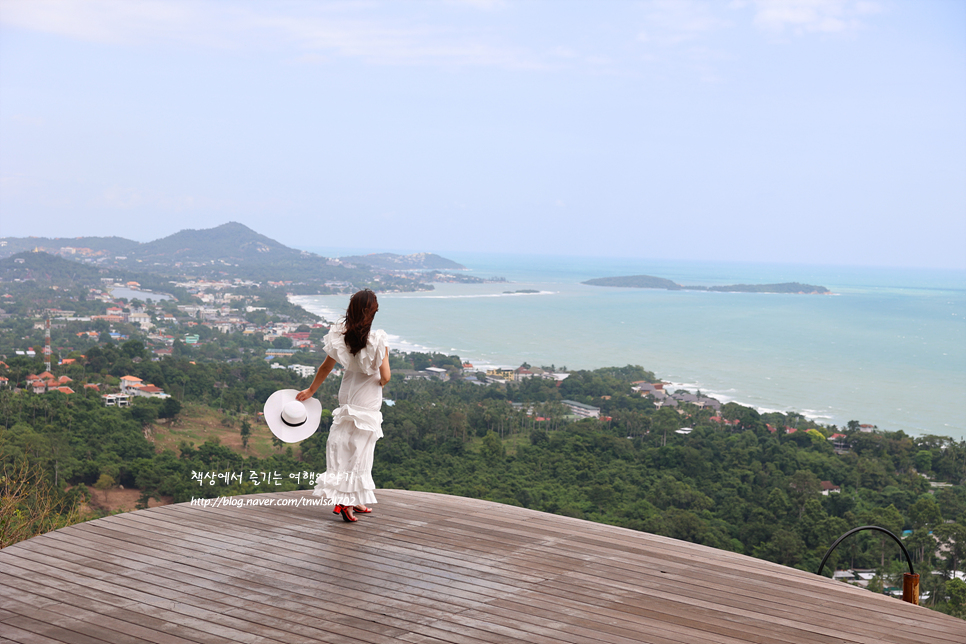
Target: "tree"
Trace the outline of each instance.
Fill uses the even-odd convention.
[[[902,515],[895,506],[890,504],[887,508],[878,508],[873,511],[863,515],[864,521],[868,524],[884,528],[897,535],[900,533],[904,520]],[[882,532],[877,532],[880,546],[880,567],[885,568],[885,556],[886,546],[894,541]]]
[[[292,341],[289,337],[279,336],[272,340],[272,344],[274,348],[279,349],[290,349],[292,346]]]
[[[884,584],[881,575],[877,574],[869,581],[867,586],[867,590],[877,593],[881,594],[884,590]]]
[[[801,518],[807,500],[818,496],[821,489],[821,483],[814,473],[808,470],[797,470],[789,482],[789,489],[794,503],[798,510],[798,516]]]
[[[180,413],[182,406],[179,401],[172,397],[167,397],[162,403],[158,413],[158,418],[175,418]]]
[[[788,514],[792,511],[793,507],[786,494],[780,488],[773,488],[768,494],[765,503],[765,507],[780,521],[784,520]]]
[[[933,566],[932,561],[937,545],[935,537],[924,527],[920,527],[905,539],[905,544],[914,559],[922,563],[926,569],[932,570]]]
[[[666,445],[668,431],[676,431],[680,426],[681,420],[679,415],[670,407],[662,407],[654,416],[651,427],[655,427],[657,431],[662,432],[662,446]]]
[[[480,450],[480,452],[484,459],[491,463],[502,460],[505,455],[505,449],[499,436],[495,432],[491,431],[484,436]]]
[[[4,547],[46,532],[78,522],[79,492],[80,488],[75,488],[73,494],[64,494],[51,487],[43,470],[39,465],[31,465],[25,457],[7,463],[0,478],[0,548]],[[2,435],[0,436],[0,462],[10,456]]]
[[[189,357],[193,354],[193,350],[184,342],[180,338],[176,338],[172,346],[172,356],[176,358]]]
[[[775,531],[771,539],[754,549],[754,556],[765,559],[788,566],[792,566],[801,561],[802,555],[806,550],[805,545],[797,534],[785,529],[780,529]]]
[[[131,359],[138,358],[144,358],[146,355],[145,346],[140,340],[132,339],[123,343],[120,348],[123,355]]]
[[[242,439],[242,443],[243,449],[247,449],[248,444],[250,436],[252,432],[252,427],[250,423],[246,417],[241,421],[240,434]]]
[[[949,603],[950,614],[961,619],[966,619],[966,582],[958,578],[954,578],[946,582],[946,591],[949,597]]]
[[[919,498],[908,510],[908,516],[912,523],[914,529],[922,527],[929,529],[942,523],[943,519],[939,505],[930,493]]]
[[[139,423],[143,426],[154,421],[158,416],[159,407],[142,398],[137,401],[130,409],[131,416]]]
[[[966,526],[955,523],[941,524],[935,528],[934,533],[938,540],[941,546],[944,546],[947,567],[955,574],[966,555]]]

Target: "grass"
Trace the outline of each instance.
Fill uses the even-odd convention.
[[[526,429],[521,432],[506,436],[502,440],[507,456],[515,456],[520,445],[530,445],[530,430]],[[469,436],[464,448],[468,452],[479,454],[483,438],[476,436]]]
[[[243,448],[240,432],[241,421],[245,416],[229,417],[219,410],[196,404],[186,403],[175,422],[162,424],[154,423],[146,431],[147,438],[154,444],[157,451],[171,450],[178,454],[178,445],[183,441],[200,445],[206,441],[217,441],[222,445],[242,455],[265,458],[279,452],[272,443],[272,432],[260,417],[248,417],[252,429],[247,448]],[[228,418],[234,426],[227,426],[223,423]]]

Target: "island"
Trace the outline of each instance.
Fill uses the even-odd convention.
[[[596,286],[677,290],[692,290],[716,292],[751,293],[811,294],[831,294],[830,290],[823,286],[810,285],[796,282],[769,284],[743,284],[720,286],[700,286],[694,285],[684,286],[664,278],[645,275],[609,277],[591,279],[581,283]]]

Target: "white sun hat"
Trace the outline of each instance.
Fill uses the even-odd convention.
[[[270,396],[264,406],[264,416],[269,427],[274,435],[284,442],[291,443],[299,442],[314,434],[320,425],[322,409],[321,402],[314,397],[302,402],[296,400],[296,396],[299,392],[293,389],[278,390]]]

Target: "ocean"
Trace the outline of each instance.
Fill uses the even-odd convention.
[[[451,254],[446,256],[468,267],[470,276],[507,278],[508,283],[438,284],[433,292],[381,294],[376,326],[388,330],[395,349],[454,353],[478,366],[551,365],[572,370],[639,364],[676,388],[699,391],[725,402],[734,401],[764,411],[798,412],[822,424],[844,426],[850,419],[915,435],[934,434],[966,440],[966,272],[885,268],[773,265],[743,263],[651,261],[639,259]],[[589,278],[640,274],[667,278],[685,286],[798,282],[829,287],[833,295],[727,293],[598,287],[580,284]],[[349,296],[296,296],[291,299],[332,322],[343,314]],[[537,293],[506,293],[534,289]]]

